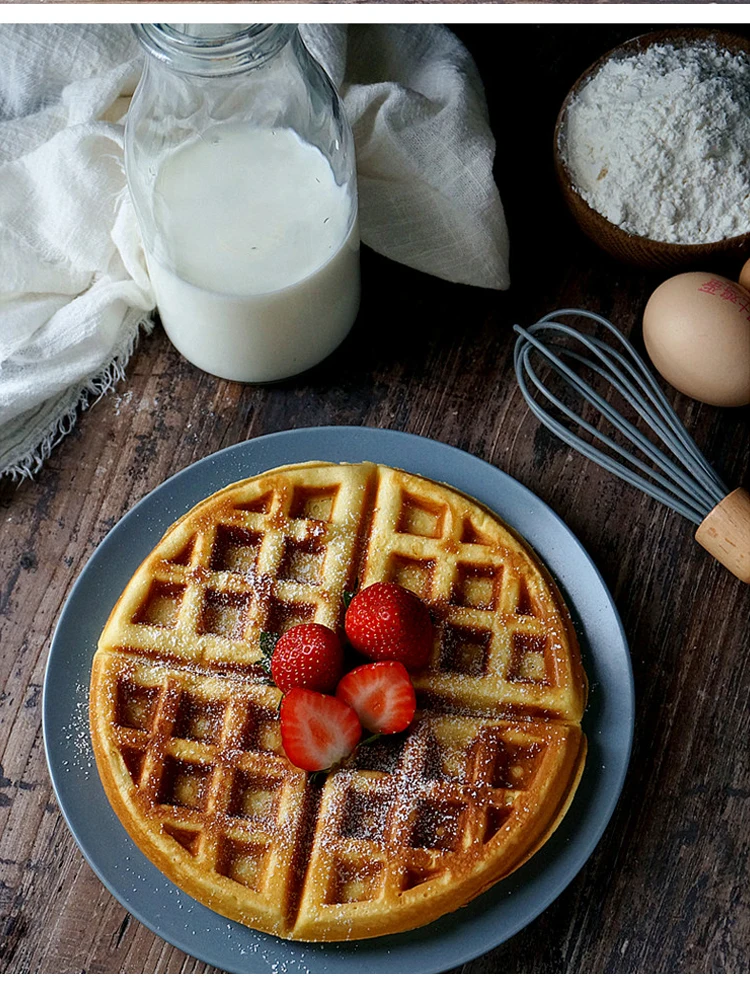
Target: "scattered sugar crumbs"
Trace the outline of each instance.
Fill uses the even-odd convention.
[[[226,922],[226,939],[230,951],[234,951],[236,941],[241,943],[236,950],[239,956],[255,956],[260,958],[271,974],[284,974],[289,973],[310,974],[312,971],[305,961],[307,953],[304,949],[297,949],[293,944],[285,943],[281,947],[273,937],[243,926],[239,923]],[[206,932],[210,934],[214,929],[207,928]]]
[[[71,755],[70,759],[61,760],[61,764],[67,772],[75,771],[87,779],[95,766],[89,726],[89,712],[88,685],[79,683],[75,687],[75,701],[71,720],[63,731],[62,740]]]

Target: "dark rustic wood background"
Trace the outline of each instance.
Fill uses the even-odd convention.
[[[660,277],[620,267],[584,240],[563,210],[552,176],[550,153],[554,117],[567,88],[587,65],[611,46],[641,31],[639,26],[492,26],[456,28],[474,53],[485,80],[498,147],[497,177],[510,225],[513,287],[503,294],[438,281],[364,251],[364,298],[359,321],[346,343],[327,362],[301,379],[265,388],[218,381],[186,364],[158,329],[142,342],[119,388],[85,413],[33,482],[0,484],[0,973],[212,972],[211,968],[164,943],[134,919],[109,895],[83,860],[58,810],[45,766],[41,726],[41,692],[49,643],[61,606],[90,554],[118,519],[157,484],[203,456],[245,439],[280,430],[323,424],[360,424],[409,431],[459,446],[508,472],[549,503],[583,541],[615,597],[631,647],[637,692],[635,744],[624,792],[606,833],[587,865],[554,904],[512,940],[461,968],[466,973],[746,973],[750,938],[748,693],[750,689],[750,592],[695,544],[691,524],[571,453],[539,426],[522,401],[512,373],[512,322],[528,323],[561,304],[588,307],[609,316],[637,340],[643,306]],[[668,390],[678,412],[718,471],[731,485],[749,483],[748,411],[705,407]]]

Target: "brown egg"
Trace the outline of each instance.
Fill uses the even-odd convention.
[[[723,277],[701,272],[681,274],[669,279],[657,288],[648,301],[643,318],[644,343],[653,364],[668,382],[688,396],[716,406],[739,406],[750,403],[750,291]]]
[[[749,291],[750,291],[750,259],[744,264],[738,279],[739,284]]]

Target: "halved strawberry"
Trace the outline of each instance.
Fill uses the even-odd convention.
[[[312,771],[327,769],[342,760],[352,752],[361,738],[361,727],[358,717],[351,707],[338,698],[294,686],[283,698],[280,707],[280,727],[283,747],[290,762],[301,769]]]
[[[417,670],[428,664],[432,651],[434,632],[429,612],[424,602],[414,593],[395,583],[380,582],[368,586],[357,593],[350,602],[345,615],[345,630],[349,640],[356,650],[375,661],[394,661],[402,663],[409,670]]]
[[[284,694],[296,686],[326,693],[333,693],[341,675],[343,666],[343,649],[338,636],[332,629],[317,623],[302,623],[289,629],[277,640],[271,659],[271,677]]]
[[[412,722],[416,708],[415,692],[407,670],[400,662],[376,662],[358,667],[346,674],[340,681],[336,691],[336,698],[344,702],[354,710],[363,726],[372,733],[390,734],[402,731]]]

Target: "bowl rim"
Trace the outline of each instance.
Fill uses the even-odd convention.
[[[593,213],[606,229],[610,230],[614,236],[651,250],[670,250],[676,253],[701,255],[710,250],[729,251],[742,248],[744,242],[750,240],[750,226],[746,232],[716,241],[681,243],[657,240],[641,235],[632,233],[614,223],[589,204],[577,189],[562,150],[561,141],[567,113],[573,99],[580,91],[585,83],[592,79],[610,59],[627,56],[635,52],[640,52],[660,43],[670,43],[681,47],[692,43],[704,41],[715,41],[734,54],[746,54],[750,59],[750,38],[719,28],[710,28],[699,26],[665,28],[636,35],[607,51],[587,67],[569,88],[557,114],[553,135],[553,151],[555,168],[560,182],[576,201],[579,209]]]

